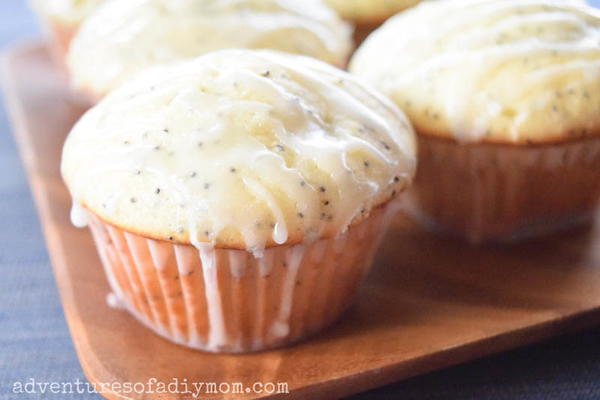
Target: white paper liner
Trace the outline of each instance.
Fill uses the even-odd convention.
[[[158,334],[177,343],[193,348],[214,352],[246,352],[263,350],[283,346],[306,338],[334,322],[348,306],[369,269],[394,207],[389,205],[373,212],[371,216],[337,238],[321,240],[314,243],[274,247],[265,250],[263,258],[257,259],[246,251],[212,248],[209,244],[199,248],[154,240],[123,231],[90,215],[90,227],[105,269],[106,275],[114,294],[113,300]]]
[[[461,236],[474,243],[490,241],[514,241],[555,232],[570,227],[592,221],[600,198],[600,137],[568,142],[563,144],[514,146],[505,145],[460,144],[421,135],[419,139],[419,170],[411,195],[413,202],[412,213],[427,225],[435,229]]]

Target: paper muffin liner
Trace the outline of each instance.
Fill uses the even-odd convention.
[[[388,205],[373,212],[371,216],[338,237],[307,244],[280,246],[266,249],[262,258],[258,259],[246,251],[214,248],[207,244],[198,249],[190,245],[182,245],[151,239],[121,230],[90,214],[90,227],[113,293],[109,298],[112,305],[120,305],[153,331],[170,340],[189,347],[214,352],[246,352],[263,350],[283,346],[303,339],[331,324],[340,316],[349,304],[370,267],[375,253],[385,230],[392,206]]]
[[[449,140],[419,135],[419,170],[411,193],[413,213],[423,222],[433,228],[464,237],[472,243],[491,241],[514,241],[546,234],[593,221],[600,197],[600,137],[563,143],[536,145],[461,144]]]

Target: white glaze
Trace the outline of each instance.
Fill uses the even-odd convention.
[[[600,131],[600,11],[579,1],[561,0],[441,0],[425,2],[391,19],[368,39],[354,56],[350,68],[353,73],[384,91],[408,114],[418,131],[451,136],[466,141],[487,140],[509,142],[544,141],[569,137],[576,137]]]
[[[111,292],[107,294],[106,298],[106,302],[109,307],[115,309],[124,309],[124,306],[122,300],[113,292]]]
[[[79,203],[75,202],[72,205],[70,213],[70,218],[71,222],[75,227],[79,228],[83,228],[88,226],[88,217],[87,212]]]
[[[351,30],[332,10],[319,0],[218,0],[109,0],[87,20],[74,40],[68,58],[68,62],[74,85],[97,96],[103,95],[148,67],[187,59],[216,50],[226,48],[265,48],[312,56],[339,66],[345,66],[352,47]]]
[[[222,300],[222,296],[218,283],[218,274],[217,267],[216,250],[207,244],[202,244],[198,247],[200,259],[202,263],[202,271],[206,296],[207,307],[209,322],[209,334],[207,344],[208,348],[218,349],[222,346],[227,344],[229,340],[225,326]]]
[[[289,320],[292,308],[297,275],[306,251],[305,245],[295,245],[286,250],[286,275],[283,284],[278,316],[273,322],[270,328],[270,335],[276,338],[286,337],[290,331],[290,324]]]
[[[316,60],[267,51],[227,50],[210,54],[180,65],[151,72],[110,95],[80,120],[67,139],[63,154],[62,173],[76,204],[82,204],[103,219],[124,229],[160,239],[171,239],[190,243],[200,249],[205,242],[220,247],[244,248],[259,257],[265,246],[318,239],[343,233],[352,223],[369,215],[371,209],[387,201],[411,182],[415,168],[415,147],[412,129],[399,110],[380,96],[357,83],[347,74]]]

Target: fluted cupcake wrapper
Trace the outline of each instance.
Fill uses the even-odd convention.
[[[135,317],[158,334],[185,346],[215,352],[240,352],[257,351],[282,346],[305,338],[329,325],[339,317],[349,304],[370,267],[388,220],[385,216],[393,206],[388,206],[373,212],[371,216],[336,238],[320,240],[314,243],[267,248],[259,260],[246,251],[212,248],[209,244],[198,248],[150,239],[121,230],[91,215],[90,227],[115,297]]]
[[[414,214],[431,227],[464,237],[475,243],[489,241],[512,241],[550,233],[592,220],[600,198],[600,137],[558,144],[535,145],[458,144],[452,141],[419,135],[419,171],[411,194]]]

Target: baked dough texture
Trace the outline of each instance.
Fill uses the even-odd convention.
[[[265,247],[335,237],[367,217],[375,209],[386,204],[410,184],[415,172],[415,140],[411,126],[400,110],[384,97],[359,83],[350,75],[327,64],[311,58],[272,51],[220,50],[174,66],[158,67],[145,73],[110,94],[82,117],[70,134],[64,147],[62,173],[74,200],[74,220],[83,214],[81,208],[88,209],[103,220],[127,231],[148,237],[188,244],[212,243],[215,247],[245,249],[258,253]]]
[[[189,59],[212,51],[227,48],[269,49],[311,56],[338,66],[345,66],[353,46],[351,27],[340,19],[337,14],[320,0],[126,0],[109,0],[85,21],[72,44],[68,58],[69,69],[74,88],[99,98],[148,67]]]
[[[380,89],[407,113],[418,133],[444,137],[462,141],[504,143],[550,143],[600,134],[600,11],[580,1],[551,0],[439,0],[425,2],[391,19],[365,42],[352,59],[350,69],[356,76]]]

